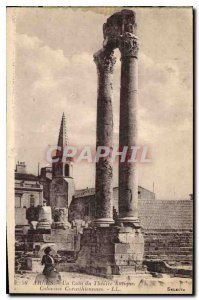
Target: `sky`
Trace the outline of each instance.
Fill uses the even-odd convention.
[[[49,146],[57,143],[59,129],[63,111],[66,117],[69,144],[78,146],[91,145],[94,149],[96,140],[97,75],[95,63],[93,61],[93,54],[102,48],[103,38],[102,27],[109,15],[122,9],[118,7],[112,8],[22,8],[10,8],[15,32],[10,42],[15,51],[14,76],[14,105],[15,143],[15,161],[26,161],[28,172],[37,174],[37,166],[47,166],[46,153]],[[139,63],[139,83],[138,126],[139,144],[149,146],[151,162],[147,164],[139,164],[139,185],[151,190],[154,184],[157,199],[188,199],[192,189],[192,111],[193,107],[192,90],[192,13],[190,8],[133,8],[136,13],[137,19],[137,34],[140,40]],[[74,165],[74,176],[76,188],[94,187],[95,181],[95,164],[81,163]],[[117,58],[114,74],[113,97],[114,121],[114,144],[118,145],[119,123],[120,60],[120,53],[116,49],[115,54]],[[118,165],[114,164],[114,186],[118,186]]]

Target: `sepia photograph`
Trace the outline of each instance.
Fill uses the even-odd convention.
[[[138,7],[117,6],[51,7],[19,7],[6,8],[7,38],[7,238],[8,288],[10,294],[111,295],[178,295],[193,294],[193,228],[194,193],[193,188],[193,7]]]

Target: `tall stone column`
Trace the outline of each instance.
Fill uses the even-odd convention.
[[[138,181],[137,166],[135,162],[128,162],[128,160],[131,156],[132,152],[132,146],[137,146],[137,112],[138,90],[138,44],[137,37],[132,33],[124,32],[119,42],[119,47],[121,54],[121,79],[120,102],[120,124],[119,145],[121,152],[124,146],[128,146],[128,155],[125,162],[119,162],[119,217],[120,221],[130,225],[139,226],[138,217]]]
[[[124,146],[128,146],[128,157],[131,157],[131,147],[137,145],[137,100],[138,78],[138,67],[137,63],[138,45],[136,34],[137,25],[136,22],[136,15],[134,11],[125,9],[120,12],[118,12],[109,17],[103,27],[104,39],[104,47],[113,48],[111,49],[119,48],[121,55],[121,79],[120,102],[120,123],[119,146],[121,152]],[[137,168],[136,164],[128,162],[128,158],[124,163],[120,161],[119,166],[119,217],[122,223],[138,226],[138,212],[137,208],[138,204],[138,191]]]
[[[116,224],[122,226],[108,226],[112,222],[112,200],[113,196],[112,181],[112,166],[111,161],[106,158],[101,158],[96,165],[96,224],[105,228],[85,228],[83,234],[81,241],[81,247],[76,264],[79,269],[91,274],[104,276],[109,275],[127,275],[146,272],[143,262],[144,252],[144,239],[141,228],[138,221],[138,210],[137,212],[138,196],[137,169],[135,164],[124,162],[119,164],[119,215],[120,221]],[[98,71],[98,91],[97,114],[97,146],[112,146],[113,123],[111,97],[112,87],[112,77],[113,65],[115,61],[113,57],[113,50],[118,47],[121,52],[121,77],[120,134],[120,152],[125,145],[131,147],[137,144],[137,55],[138,49],[136,32],[135,13],[131,10],[123,10],[109,17],[103,27],[104,40],[103,47],[94,57]]]
[[[94,56],[94,60],[97,66],[98,80],[97,112],[97,133],[96,148],[105,146],[110,149],[113,145],[113,123],[112,100],[112,93],[113,67],[116,61],[115,57],[113,55],[113,51],[106,49],[102,49],[97,52]],[[101,157],[97,163],[96,161],[96,181],[95,185],[96,191],[96,198],[95,200],[96,206],[95,225],[103,227],[105,226],[109,226],[109,224],[114,223],[113,218],[113,169],[111,159],[111,157]]]

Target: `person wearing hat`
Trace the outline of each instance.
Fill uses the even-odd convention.
[[[52,274],[50,273],[55,270],[55,265],[53,257],[50,254],[50,252],[53,250],[48,246],[49,247],[45,248],[44,253],[45,253],[42,258],[41,264],[44,265],[43,274],[48,277]]]

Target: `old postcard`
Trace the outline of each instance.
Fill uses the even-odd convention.
[[[7,7],[7,14],[7,170],[7,221],[9,293],[55,294],[192,294],[193,288],[193,86],[193,7]]]

